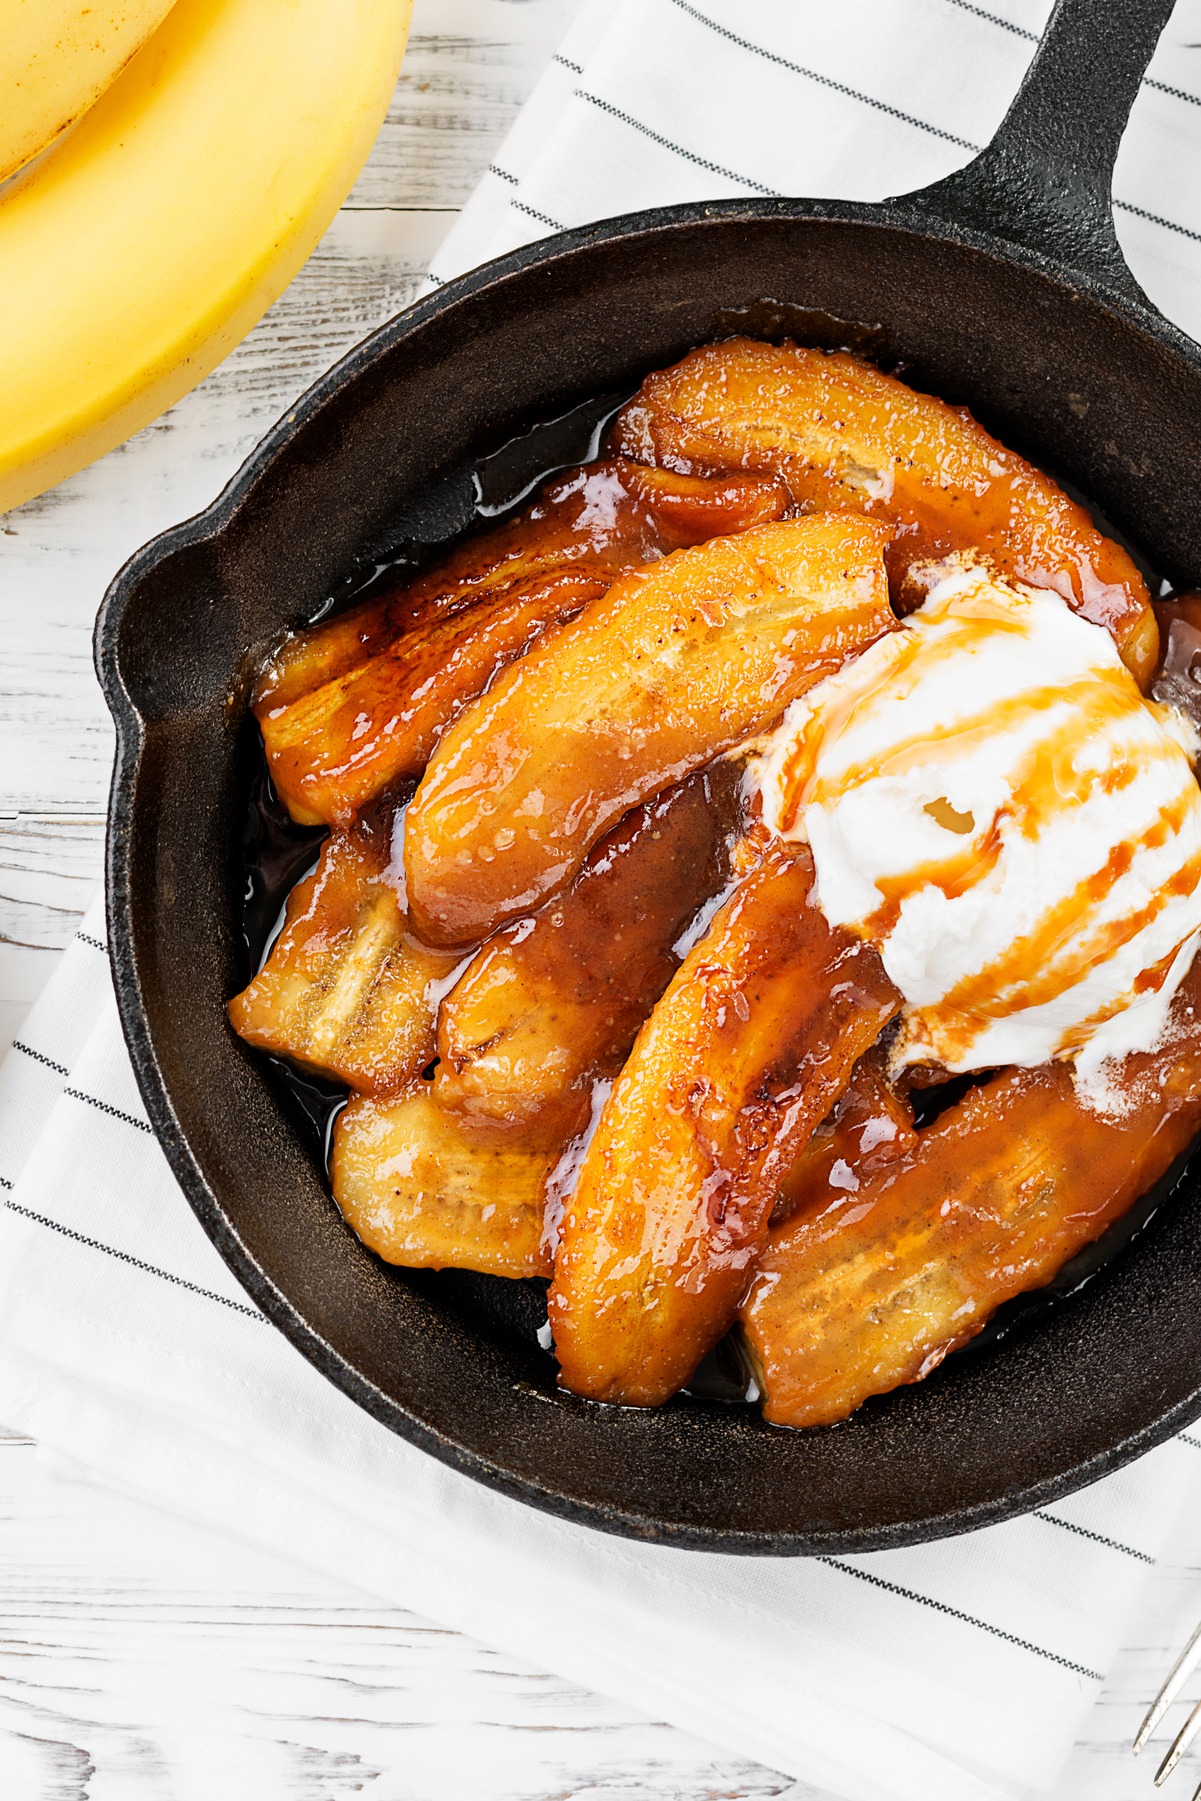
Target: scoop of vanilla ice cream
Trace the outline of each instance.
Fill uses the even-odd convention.
[[[933,1061],[955,1071],[1072,1059],[1080,1085],[1100,1090],[1111,1061],[1156,1043],[1201,934],[1201,794],[1189,760],[1199,749],[1194,731],[1176,712],[1143,699],[1105,630],[1080,618],[1056,593],[1007,585],[978,569],[956,569],[903,625],[792,705],[757,764],[766,824],[785,837],[809,840],[815,861],[817,902],[828,920],[878,944],[886,969],[906,1000],[894,1064]]]

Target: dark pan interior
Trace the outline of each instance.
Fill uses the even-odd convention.
[[[379,1263],[339,1220],[313,1155],[265,1069],[228,1031],[223,1002],[242,982],[238,844],[250,775],[239,703],[226,704],[247,652],[308,615],[369,543],[381,542],[415,499],[529,423],[634,382],[768,298],[879,329],[874,353],[951,401],[966,403],[1007,442],[1068,475],[1175,581],[1201,576],[1201,373],[1190,345],[1131,302],[1085,295],[1030,255],[1003,257],[966,233],[915,228],[886,210],[729,202],[588,230],[465,279],[377,333],[302,402],[213,509],[144,550],[114,584],[98,629],[98,660],[121,736],[110,836],[110,909],[122,1015],[151,1115],[193,1206],[242,1282],[315,1363],[385,1423],[469,1473],[555,1512],[608,1529],[705,1548],[768,1553],[866,1549],[960,1531],[1061,1495],[1143,1450],[1201,1412],[1201,1237],[1193,1183],[1083,1292],[995,1350],[948,1364],[924,1384],[871,1403],[844,1426],[799,1434],[766,1427],[750,1410],[682,1399],[657,1412],[605,1408],[556,1393],[527,1299],[497,1308],[494,1285],[463,1277],[410,1276]]]

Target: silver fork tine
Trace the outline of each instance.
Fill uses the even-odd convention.
[[[1154,1701],[1133,1742],[1133,1752],[1137,1755],[1153,1733],[1174,1701],[1198,1662],[1201,1662],[1201,1624],[1199,1624],[1187,1643]]]
[[[1158,1788],[1165,1782],[1201,1728],[1201,1702],[1198,1702],[1190,1714],[1183,1727],[1164,1758],[1155,1776],[1155,1784]]]

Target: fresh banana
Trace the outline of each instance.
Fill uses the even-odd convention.
[[[312,250],[365,161],[393,90],[408,30],[411,0],[178,0],[158,30],[72,132],[0,197],[0,512],[37,493],[96,458],[157,416],[212,369],[262,315]]]
[[[166,16],[173,0],[0,0],[0,182],[45,148],[88,109]]]

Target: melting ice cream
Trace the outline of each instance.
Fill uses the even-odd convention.
[[[1191,727],[1172,710],[1144,699],[1105,631],[1074,614],[1056,593],[1007,585],[976,568],[948,574],[903,625],[791,706],[759,763],[766,824],[786,837],[809,840],[816,864],[818,901],[827,919],[877,943],[887,971],[907,1000],[894,1063],[936,1062],[953,1071],[1071,1059],[1084,1086],[1101,1085],[1107,1063],[1156,1043],[1201,934],[1201,793],[1189,762],[1200,748]]]

